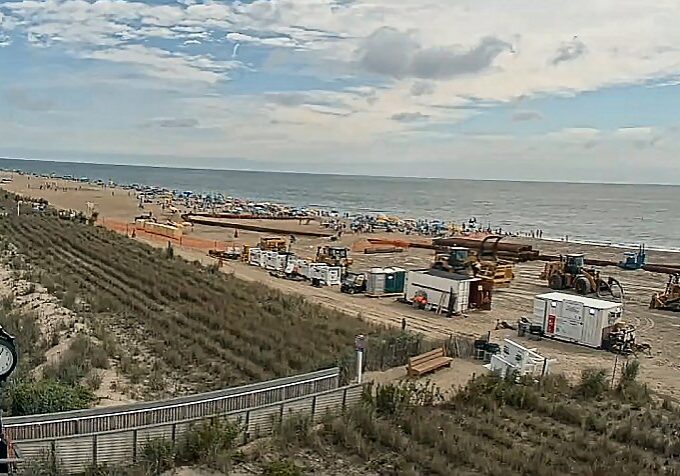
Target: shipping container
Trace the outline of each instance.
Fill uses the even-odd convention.
[[[471,287],[480,283],[481,279],[433,269],[409,271],[406,277],[405,297],[407,301],[411,302],[416,293],[425,293],[429,307],[437,309],[448,310],[450,305],[450,299],[454,298],[450,309],[455,313],[462,313],[470,309],[470,299]]]
[[[533,325],[540,326],[545,336],[597,348],[601,347],[611,328],[622,320],[623,307],[621,303],[613,302],[576,295],[555,292],[535,296],[533,313],[530,320]]]

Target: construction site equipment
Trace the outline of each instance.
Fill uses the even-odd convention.
[[[453,358],[447,357],[444,347],[439,348],[414,357],[409,358],[407,368],[407,375],[417,377],[434,371],[443,367],[450,367]]]
[[[531,326],[540,326],[541,335],[557,339],[584,345],[595,348],[605,348],[610,333],[619,328],[622,322],[623,304],[575,295],[554,292],[535,296],[533,314],[529,319]]]
[[[222,250],[212,249],[208,251],[208,255],[214,258],[225,260],[240,260],[242,256],[242,251],[240,247],[234,246],[230,246]]]
[[[502,351],[491,356],[490,363],[484,367],[497,374],[503,379],[511,375],[523,376],[528,375],[536,377],[545,376],[549,371],[549,366],[551,361],[537,353],[535,349],[529,349],[509,339],[504,339]]]
[[[680,312],[680,273],[677,273],[670,276],[664,291],[655,293],[652,297],[650,304],[651,309],[667,310],[676,312]]]
[[[490,308],[491,298],[490,288],[485,290],[481,279],[459,274],[434,269],[409,271],[406,278],[405,295],[405,301],[417,307],[428,309],[451,316],[456,314],[460,314],[471,309],[479,309]]]
[[[503,236],[491,235],[478,242],[478,248],[475,255],[471,255],[471,249],[459,246],[450,247],[444,252],[436,253],[432,268],[471,276],[492,281],[495,287],[509,287],[514,277],[513,264],[509,261],[498,259],[498,246]]]
[[[343,268],[348,268],[354,262],[348,256],[349,249],[344,247],[320,246],[317,250],[316,258],[315,259],[317,263],[325,263],[331,266],[339,266]]]
[[[341,284],[341,292],[348,294],[358,294],[366,292],[366,277],[364,273],[348,273],[343,280]]]
[[[534,249],[529,245],[498,240],[495,246],[497,254],[500,258],[519,262],[534,260],[538,259],[539,255],[539,251]],[[490,237],[486,237],[482,239],[469,237],[451,237],[447,238],[433,239],[432,244],[436,247],[465,247],[471,249],[478,249],[482,246],[482,242]],[[495,240],[500,235],[490,235]],[[416,243],[415,247],[424,247]]]
[[[585,295],[596,293],[598,297],[610,295],[614,298],[622,300],[624,296],[623,288],[620,282],[616,279],[609,276],[606,280],[600,276],[600,272],[592,268],[584,268],[585,256],[582,254],[569,254],[571,255],[561,256],[559,261],[546,263],[543,271],[540,276],[540,279],[547,281],[550,288],[554,290],[574,289],[579,295]]]
[[[367,274],[367,278],[366,291],[368,296],[376,297],[403,294],[404,290],[406,274],[406,270],[401,268],[391,267],[387,268],[372,268]]]
[[[288,244],[286,240],[282,238],[278,237],[261,237],[259,243],[259,249],[263,251],[288,252]]]
[[[646,263],[646,251],[644,245],[640,245],[638,251],[629,251],[624,253],[622,261],[618,262],[618,267],[627,270],[637,270],[642,268]]]
[[[634,326],[630,324],[619,322],[614,325],[603,339],[602,348],[611,352],[626,355],[631,353],[635,353],[641,350],[645,350],[649,346],[644,344],[640,345],[636,345],[636,331]]]

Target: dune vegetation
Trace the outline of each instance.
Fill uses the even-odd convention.
[[[357,318],[310,303],[298,296],[287,295],[259,284],[246,282],[221,272],[216,267],[188,261],[178,256],[171,245],[166,248],[155,248],[83,221],[62,219],[52,210],[39,212],[26,205],[20,216],[10,213],[0,219],[0,252],[10,253],[9,266],[24,279],[38,283],[61,300],[62,305],[77,312],[94,332],[100,344],[96,349],[81,342],[82,349],[106,352],[116,368],[133,384],[144,384],[146,392],[145,398],[219,388],[295,374],[337,365],[351,373],[354,337],[365,333],[373,343],[367,367],[404,363],[407,356],[421,349],[420,336],[402,334],[369,325]],[[73,376],[83,376],[75,360],[71,359],[74,368],[48,366],[46,374],[71,384]],[[16,210],[14,195],[4,194],[0,199],[6,210]],[[95,355],[98,362],[93,367],[106,368],[102,355]]]

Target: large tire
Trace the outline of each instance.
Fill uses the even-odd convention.
[[[560,290],[564,289],[564,281],[561,275],[557,274],[555,274],[549,278],[549,287],[554,290]]]
[[[579,295],[585,295],[590,294],[590,283],[588,279],[583,276],[577,277],[574,283],[574,287],[576,291]]]

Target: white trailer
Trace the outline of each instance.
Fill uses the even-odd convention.
[[[261,266],[263,254],[262,250],[258,248],[251,248],[249,251],[248,262],[250,265],[255,266]]]
[[[514,373],[523,376],[527,375],[534,376],[545,376],[549,371],[550,364],[554,362],[538,354],[535,349],[529,349],[509,339],[505,339],[500,353],[492,356],[490,364],[484,366],[491,371],[498,374],[503,378]]]
[[[322,272],[322,278],[325,283],[330,286],[339,285],[341,284],[341,279],[342,271],[341,267],[328,266],[321,268]]]
[[[533,325],[540,326],[545,336],[580,344],[595,348],[600,348],[614,326],[622,321],[623,307],[622,303],[613,302],[576,295],[554,292],[535,296],[533,316],[529,319]]]
[[[425,293],[430,308],[445,310],[449,310],[449,301],[453,297],[452,312],[457,313],[462,313],[470,309],[470,295],[471,285],[482,280],[466,276],[433,269],[409,271],[406,277],[405,298],[408,302],[412,302],[417,293]]]
[[[267,251],[263,253],[264,258],[261,262],[261,266],[268,270],[277,270],[278,264],[279,253],[276,251]]]
[[[325,263],[310,263],[309,268],[309,274],[308,279],[318,279],[325,282],[325,268],[328,268],[328,265]]]

